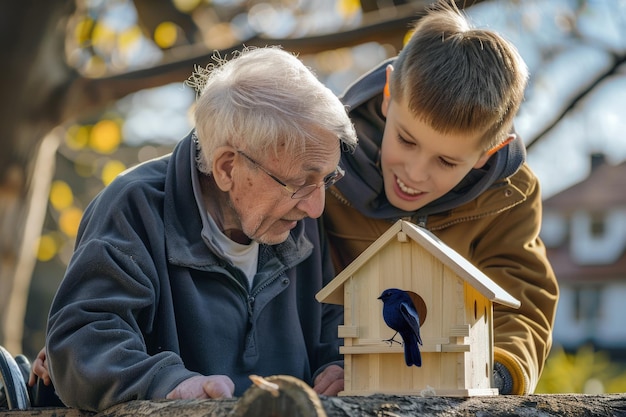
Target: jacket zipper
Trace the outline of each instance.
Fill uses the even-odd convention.
[[[331,194],[332,195],[343,204],[349,207],[351,207],[351,205],[347,199],[336,190],[334,186],[328,189],[328,190]]]
[[[274,282],[282,275],[283,275],[284,270],[279,272],[278,273],[274,278],[270,279],[264,283],[253,292],[248,294],[248,309],[250,320],[252,319],[253,306],[252,308],[252,306],[254,302],[257,295]]]

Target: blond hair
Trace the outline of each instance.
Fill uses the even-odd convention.
[[[512,128],[514,117],[522,102],[528,78],[528,69],[514,46],[494,31],[473,28],[453,2],[439,1],[428,9],[427,14],[417,21],[412,36],[395,61],[390,83],[391,98],[404,99],[415,116],[426,122],[436,130],[443,133],[456,132],[479,133],[481,138],[480,144],[484,150],[492,149],[505,140]]]

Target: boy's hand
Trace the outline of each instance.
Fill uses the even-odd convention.
[[[344,369],[337,365],[330,365],[315,378],[313,390],[319,395],[335,396],[344,389]]]

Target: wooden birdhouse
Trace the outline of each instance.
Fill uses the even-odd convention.
[[[517,309],[521,303],[430,232],[411,223],[399,220],[332,281],[316,295],[317,301],[344,305],[344,324],[338,327],[339,336],[345,340],[341,349],[345,364],[345,388],[339,395],[368,395],[376,393],[407,395],[423,394],[462,397],[498,394],[498,390],[492,387],[493,361],[493,303],[500,303]],[[422,367],[407,366],[404,359],[404,350],[401,345],[387,342],[396,332],[385,324],[382,314],[383,303],[378,299],[384,289],[399,288],[410,293],[420,317]]]

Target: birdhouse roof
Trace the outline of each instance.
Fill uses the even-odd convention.
[[[346,280],[355,274],[371,257],[394,239],[397,239],[397,234],[402,234],[416,242],[465,281],[490,300],[514,308],[519,308],[520,302],[463,257],[427,230],[407,221],[399,220],[382,235],[316,295],[317,301],[336,304],[344,304],[344,294],[343,287]]]

